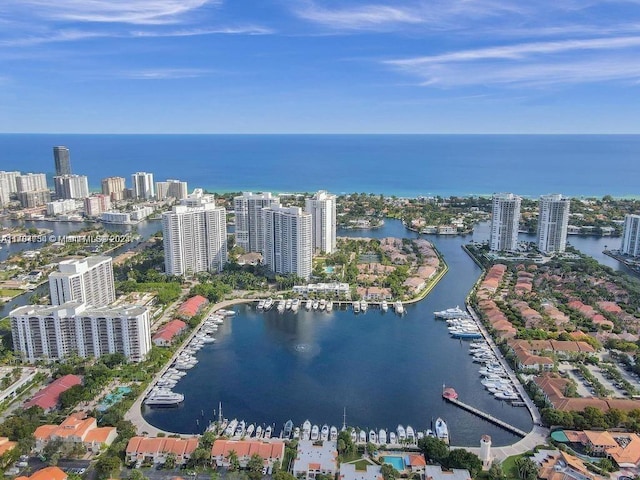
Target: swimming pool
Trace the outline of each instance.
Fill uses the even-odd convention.
[[[334,273],[334,267],[332,266],[325,266],[324,269],[325,273],[330,273],[328,274]]]
[[[105,411],[112,406],[122,400],[123,397],[131,392],[131,388],[127,386],[122,387],[118,387],[115,392],[110,393],[106,395],[104,401],[97,406],[97,410],[101,412]]]
[[[405,470],[405,464],[402,456],[383,456],[382,458],[384,463],[386,463],[392,465],[396,470],[401,471]]]

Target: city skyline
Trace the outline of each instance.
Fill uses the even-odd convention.
[[[64,0],[52,3],[39,0],[6,0],[1,16],[0,55],[2,62],[0,103],[5,114],[0,120],[1,132],[157,133],[639,133],[637,88],[640,69],[637,57],[640,5],[633,1],[546,4],[510,0],[496,4],[483,0],[440,2],[413,0],[370,2],[307,0],[253,4],[220,0],[134,0],[119,3]]]

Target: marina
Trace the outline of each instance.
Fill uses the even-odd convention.
[[[341,427],[344,406],[349,414],[349,425],[358,426],[357,440],[369,438],[373,429],[379,442],[383,429],[389,445],[400,444],[396,425],[402,425],[412,427],[416,440],[432,429],[437,417],[446,420],[453,445],[476,445],[481,435],[490,434],[495,445],[514,443],[519,437],[478,417],[462,413],[458,407],[442,400],[442,383],[455,382],[461,397],[472,399],[475,406],[523,430],[531,429],[532,421],[525,408],[503,408],[506,402],[497,400],[480,382],[479,369],[483,366],[471,360],[468,341],[451,339],[446,323],[433,320],[433,313],[461,303],[481,272],[460,248],[465,239],[461,237],[441,237],[432,239],[449,263],[450,271],[427,298],[417,303],[402,305],[403,316],[390,315],[394,304],[387,304],[389,312],[384,313],[381,303],[367,302],[367,312],[354,315],[352,304],[334,302],[330,314],[319,309],[313,311],[313,302],[300,298],[297,313],[292,306],[280,313],[275,309],[280,299],[271,298],[271,309],[264,310],[270,299],[264,298],[263,309],[257,309],[260,300],[233,307],[237,315],[225,318],[215,335],[216,341],[201,348],[195,355],[198,362],[174,387],[173,391],[184,394],[186,400],[175,408],[144,408],[143,415],[148,422],[165,431],[183,433],[200,433],[218,417],[213,414],[221,400],[227,417],[244,419],[247,426],[255,425],[254,434],[271,424],[274,437],[279,435],[290,418],[299,437],[303,435],[305,418],[317,419],[319,438],[324,424]],[[348,232],[354,236],[411,236],[399,222],[389,220],[380,231]]]

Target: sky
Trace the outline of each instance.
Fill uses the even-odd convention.
[[[322,0],[4,0],[0,1],[0,133],[22,133],[640,133],[640,0],[382,0],[378,1]]]

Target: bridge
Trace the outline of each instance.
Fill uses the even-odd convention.
[[[526,437],[528,433],[510,424],[476,408],[457,399],[457,394],[453,395],[451,393],[452,389],[448,389],[449,391],[443,394],[443,398],[447,401],[469,412],[494,424],[508,431],[521,437]]]

